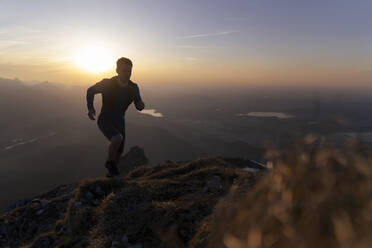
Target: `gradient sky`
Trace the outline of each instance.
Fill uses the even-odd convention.
[[[57,82],[91,84],[103,78],[115,75],[113,68],[116,58],[123,56],[131,58],[134,64],[132,80],[142,83],[205,84],[288,84],[300,84],[367,85],[372,83],[372,0],[202,0],[169,0],[105,1],[91,0],[87,1],[27,0],[0,0],[0,77],[17,77],[23,80],[47,80]],[[102,73],[95,73],[83,68],[77,64],[77,58],[85,56],[87,48],[90,53],[105,54],[112,63],[111,69]],[[93,64],[99,56],[89,58]]]

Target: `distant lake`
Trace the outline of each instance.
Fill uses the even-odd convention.
[[[280,112],[250,112],[248,113],[239,113],[235,115],[240,116],[244,116],[261,117],[273,117],[281,119],[291,118],[295,117],[292,115]]]
[[[56,135],[56,132],[52,131],[51,131],[45,135],[38,137],[27,140],[25,140],[22,138],[16,138],[14,139],[10,142],[11,144],[7,146],[3,149],[3,151],[11,149],[17,146],[23,145],[35,142],[40,139],[51,137]]]
[[[156,109],[142,109],[144,110],[140,111],[140,113],[145,114],[146,114],[156,117],[164,117],[162,113],[156,113]]]

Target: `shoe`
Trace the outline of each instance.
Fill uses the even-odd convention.
[[[106,169],[107,167],[108,173],[107,172],[106,177],[113,177],[119,175],[120,173],[114,161],[107,161],[105,165]]]

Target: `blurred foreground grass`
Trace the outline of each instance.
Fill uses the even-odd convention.
[[[317,143],[317,137],[309,135],[289,148],[281,151],[271,148],[266,155],[270,169],[254,187],[247,191],[239,189],[232,189],[230,194],[220,200],[214,209],[208,247],[248,248],[269,247],[287,248],[294,247],[354,247],[363,248],[372,247],[372,157],[355,141],[350,141],[341,150]]]

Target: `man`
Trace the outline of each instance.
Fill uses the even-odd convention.
[[[108,158],[104,166],[108,169],[107,177],[115,176],[120,174],[118,170],[118,164],[122,153],[124,149],[125,137],[125,112],[130,104],[134,102],[136,109],[142,111],[145,107],[145,105],[141,98],[138,85],[130,80],[133,65],[130,59],[122,57],[117,60],[117,64],[116,71],[118,75],[108,79],[105,79],[88,88],[86,96],[88,111],[88,115],[91,120],[95,120],[94,95],[98,93],[102,93],[102,105],[100,113],[98,117],[97,124],[102,133],[110,142],[108,153]]]

